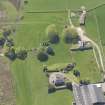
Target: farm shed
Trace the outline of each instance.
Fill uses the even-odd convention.
[[[73,93],[74,95],[75,105],[105,105],[105,99],[104,94],[102,90],[102,88],[100,88],[93,84],[87,85],[83,85],[81,86],[77,84],[73,84]]]

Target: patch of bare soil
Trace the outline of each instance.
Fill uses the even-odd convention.
[[[9,66],[9,65],[6,61],[2,60],[4,59],[0,57],[0,105],[15,105],[15,92],[14,87],[13,80]]]

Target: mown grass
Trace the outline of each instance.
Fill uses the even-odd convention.
[[[63,10],[67,8],[73,9],[77,9],[81,7],[80,6],[84,5],[85,6],[89,9],[90,8],[92,8],[96,6],[97,5],[105,3],[105,1],[103,0],[91,0],[93,1],[85,0],[86,1],[82,0],[79,1],[75,0],[57,0],[59,1],[53,0],[54,1],[50,0],[30,0],[28,4],[27,6],[26,4],[25,11],[37,11],[41,10],[39,11],[48,10]]]
[[[105,62],[104,58],[105,60],[105,53],[104,55],[105,49],[105,34],[104,36],[105,32],[105,28],[104,30],[105,25],[104,18],[105,20],[105,15],[104,8],[105,10],[105,5],[103,5],[103,6],[98,8],[94,10],[89,13],[88,13],[86,25],[86,29],[88,32],[88,36],[94,40],[99,46],[101,50],[104,64]]]
[[[105,24],[105,19],[104,21],[105,17],[105,11],[104,13],[105,6],[104,6],[102,7],[98,9],[97,8],[95,12],[97,19],[97,21],[99,29],[99,35],[100,33],[99,37],[101,41],[102,46],[104,50],[105,53],[105,28],[104,30]]]
[[[64,63],[69,62],[67,63],[76,62],[77,64],[76,69],[78,69],[81,73],[81,79],[88,79],[92,82],[95,82],[100,81],[101,77],[100,73],[97,68],[97,67],[92,51],[77,52],[77,53],[70,52],[70,45],[67,45],[61,40],[59,44],[51,46],[53,47],[55,52],[55,56],[54,57],[50,56],[48,62],[44,62],[42,63],[37,60],[34,53],[29,53],[28,58],[24,61],[17,60],[12,63],[11,66],[16,85],[16,91],[17,105],[64,105],[66,104],[71,105],[72,99],[72,92],[71,92],[67,90],[60,91],[53,94],[49,94],[47,93],[48,85],[48,81],[44,74],[42,69],[44,64],[49,65],[55,64],[58,63]],[[50,24],[56,24],[59,31],[60,36],[62,36],[62,31],[64,27],[64,26],[67,22],[67,13],[63,13],[55,14],[57,13],[43,14],[30,14],[24,13],[24,17],[25,17],[23,21],[22,20],[18,26],[17,24],[17,32],[15,36],[13,36],[16,44],[15,46],[16,48],[20,47],[31,48],[37,48],[41,42],[45,39],[45,31],[46,27]],[[81,0],[77,3],[76,4],[77,0],[68,0],[66,1],[62,0],[58,1],[54,0],[53,1],[49,0],[30,0],[28,5],[26,5],[25,10],[26,11],[46,10],[57,9],[64,9],[67,7],[73,8],[73,9],[77,8],[82,5],[86,5],[88,9],[89,8],[103,2],[105,0],[96,0],[89,1],[87,0]],[[90,21],[94,20],[94,18],[90,16],[89,20],[86,20],[89,22],[87,26],[88,30],[89,31],[87,32],[95,35],[90,37],[94,39],[96,34],[95,25],[90,23],[92,22]]]

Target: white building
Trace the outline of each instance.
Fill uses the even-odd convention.
[[[80,16],[79,23],[80,21],[80,25],[85,25],[86,15],[87,14],[86,10],[83,10]]]

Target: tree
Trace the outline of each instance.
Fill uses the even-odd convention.
[[[74,70],[73,74],[77,77],[80,77],[80,72],[78,70]]]
[[[16,49],[12,48],[8,50],[5,54],[5,56],[9,58],[11,60],[15,60],[16,59],[16,55],[15,50]]]
[[[72,84],[71,82],[67,82],[66,85],[67,88],[71,90],[73,89]]]
[[[27,4],[28,4],[28,0],[25,0],[24,3]]]
[[[44,65],[43,72],[47,72],[48,71],[48,67],[46,65],[45,67]]]
[[[47,47],[46,51],[48,54],[53,56],[55,54],[52,47],[48,46],[50,47]]]
[[[54,24],[52,24],[48,26],[46,30],[47,37],[50,43],[54,44],[58,43],[60,39],[59,36],[58,32],[56,28],[56,25]]]
[[[3,32],[3,36],[6,37],[7,37],[11,34],[11,30],[6,30]]]
[[[48,89],[48,93],[52,93],[56,91],[55,87],[53,85],[49,85]]]
[[[6,45],[9,47],[10,47],[14,46],[14,42],[13,39],[7,39]]]
[[[78,42],[79,38],[78,34],[75,28],[68,27],[64,29],[63,34],[63,38],[65,43],[69,44],[70,43],[74,43],[74,44]]]
[[[47,61],[48,59],[48,55],[45,51],[45,48],[42,47],[38,49],[37,54],[37,59],[40,61]]]
[[[48,55],[44,52],[39,52],[37,55],[37,59],[41,61],[47,61],[48,59]]]
[[[17,53],[17,58],[22,59],[20,60],[25,60],[27,57],[27,51],[26,50],[22,50],[18,52]]]
[[[80,80],[80,84],[85,85],[91,84],[90,83],[90,81],[88,80]]]
[[[2,36],[0,39],[0,46],[2,46],[2,48],[5,42],[5,40]]]

